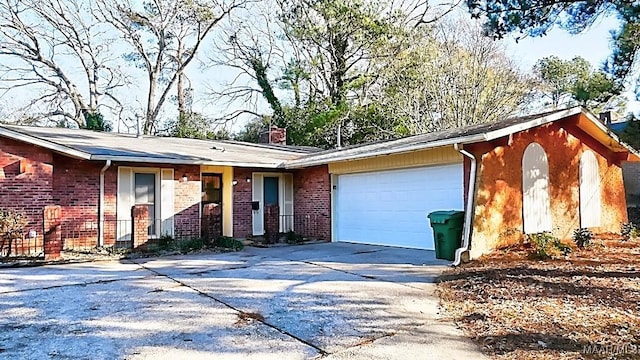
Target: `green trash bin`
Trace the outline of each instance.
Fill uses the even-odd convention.
[[[455,250],[460,247],[462,238],[464,219],[464,211],[451,211],[437,211],[433,212],[428,215],[434,234],[434,238],[436,258],[440,259],[444,259],[452,261],[455,259]]]

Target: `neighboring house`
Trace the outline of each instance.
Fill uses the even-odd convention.
[[[624,162],[622,166],[623,168],[623,175],[628,206],[633,207],[640,207],[640,163],[636,162]],[[627,127],[630,121],[624,121],[620,122],[616,122],[608,124],[609,128],[616,134],[621,134]]]
[[[429,249],[434,249],[433,235],[426,216],[434,210],[466,210],[465,243],[474,257],[521,239],[524,234],[548,231],[561,238],[570,238],[574,229],[587,226],[597,232],[617,232],[627,216],[621,166],[622,161],[640,161],[640,155],[620,142],[596,117],[580,108],[564,110],[379,143],[319,152],[305,148],[232,142],[132,136],[67,129],[0,126],[0,164],[4,169],[4,176],[0,175],[0,199],[3,208],[23,210],[32,216],[32,225],[37,227],[41,208],[47,204],[61,205],[63,216],[91,223],[83,234],[89,242],[109,245],[129,235],[124,222],[130,220],[131,205],[146,205],[157,221],[149,230],[150,237],[168,233],[176,236],[202,226],[201,214],[212,212],[222,215],[222,234],[241,238],[265,234],[264,203],[278,203],[280,214],[279,230],[303,233],[314,227],[312,236],[329,240]]]

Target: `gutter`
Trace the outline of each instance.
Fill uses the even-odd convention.
[[[463,239],[462,246],[455,251],[455,259],[452,265],[457,266],[461,264],[464,255],[466,261],[469,257],[470,238],[471,238],[473,213],[474,208],[476,177],[477,161],[475,156],[462,148],[459,143],[454,143],[454,149],[470,159],[471,163],[469,178],[469,185],[467,195],[467,202],[465,212],[465,217],[463,233]]]
[[[102,247],[104,244],[104,194],[105,181],[104,176],[106,171],[111,165],[111,160],[106,160],[105,166],[100,170],[99,185],[99,230],[98,243],[98,247]]]

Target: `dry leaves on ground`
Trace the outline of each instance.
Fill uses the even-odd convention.
[[[558,259],[544,261],[530,260],[526,246],[495,253],[446,272],[440,279],[438,291],[445,313],[450,316],[482,347],[484,352],[498,359],[640,359],[640,239],[624,241],[614,236],[596,239],[594,245],[582,250],[575,250],[571,255]]]

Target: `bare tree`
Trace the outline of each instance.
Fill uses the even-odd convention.
[[[251,9],[251,14],[243,14],[235,17],[222,30],[220,35],[215,42],[215,50],[204,66],[214,65],[233,70],[238,74],[218,87],[210,85],[210,97],[214,103],[230,108],[236,107],[219,120],[224,121],[233,120],[243,115],[261,117],[258,107],[263,99],[271,111],[273,120],[277,123],[283,119],[284,115],[282,93],[278,94],[281,81],[287,81],[281,77],[282,70],[287,66],[287,60],[295,57],[295,49],[287,46],[286,42],[282,38],[281,28],[278,23],[269,2],[264,2]]]
[[[122,104],[115,95],[115,90],[125,84],[123,75],[115,64],[117,57],[110,54],[114,41],[104,24],[96,19],[87,3],[75,0],[0,0],[0,59],[0,97],[12,96],[19,90],[29,94],[28,103],[22,108],[33,118],[56,118],[74,122],[80,127],[85,127],[86,116],[98,114],[103,106],[109,108],[111,113],[121,114]]]
[[[480,27],[475,23],[458,18],[442,22],[429,29],[427,36],[418,34],[413,37],[415,41],[399,56],[390,61],[383,61],[377,65],[381,75],[379,79],[377,91],[372,97],[397,117],[412,134],[421,133],[504,119],[518,110],[524,103],[533,86],[532,81],[519,72],[515,63],[507,57],[501,44],[484,36]]]
[[[179,81],[186,68],[193,60],[205,40],[215,27],[233,11],[253,0],[187,0],[152,0],[143,2],[142,8],[137,8],[130,0],[98,0],[103,19],[115,27],[124,37],[132,47],[132,52],[125,57],[135,63],[144,71],[148,81],[148,87],[143,130],[145,134],[153,133],[156,129],[160,111],[175,84]],[[178,97],[183,100],[184,91],[180,90]]]

